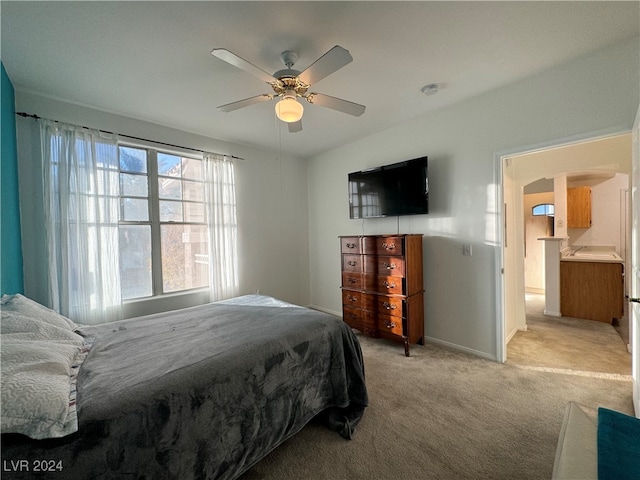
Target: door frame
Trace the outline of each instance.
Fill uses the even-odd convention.
[[[629,292],[629,298],[640,298],[640,208],[633,208],[640,203],[640,103],[632,131],[632,169],[630,213],[631,219],[631,230],[630,234],[631,242],[631,266]],[[633,402],[636,417],[640,418],[640,304],[629,300],[630,335],[632,362]]]
[[[509,184],[510,180],[507,170],[513,157],[536,153],[623,134],[637,133],[640,114],[639,108],[634,130],[609,130],[550,141],[539,145],[512,149],[508,151],[498,152],[494,155],[494,180],[499,187],[496,191],[497,219],[495,229],[495,233],[500,249],[496,256],[495,269],[497,282],[496,309],[497,314],[496,327],[496,361],[503,363],[507,361],[507,345],[506,316],[515,314],[514,308],[524,308],[524,292],[521,296],[516,292],[512,292],[513,286],[517,280],[515,262],[518,261],[516,249],[518,245],[511,245],[514,229],[524,227],[515,223],[512,210],[522,206],[523,188],[516,192],[513,184]],[[637,403],[636,412],[640,414],[640,312],[637,316],[636,327],[630,333],[632,344],[632,360],[634,368],[634,404]],[[521,301],[522,305],[518,307],[513,303],[508,309],[509,295],[514,295],[514,302]],[[633,217],[634,211],[632,200],[630,213]],[[524,265],[524,258],[519,260]],[[635,157],[632,162],[638,161]],[[525,314],[521,310],[520,315]]]

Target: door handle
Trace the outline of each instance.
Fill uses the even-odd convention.
[[[640,298],[629,298],[630,303],[631,302],[640,303]]]

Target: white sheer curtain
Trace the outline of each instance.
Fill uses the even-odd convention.
[[[237,223],[234,166],[231,160],[221,155],[204,153],[205,176],[207,213],[209,240],[209,270],[210,300],[214,301],[237,296],[239,292],[237,247]]]
[[[119,273],[118,225],[119,213],[119,180],[117,139],[113,136],[98,131],[41,119],[40,131],[44,173],[45,226],[48,252],[49,290],[53,309],[79,323],[86,324],[98,324],[119,319],[122,313]]]

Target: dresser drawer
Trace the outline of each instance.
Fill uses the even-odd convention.
[[[404,307],[405,303],[401,297],[396,297],[381,295],[366,294],[363,299],[363,309],[379,314],[384,314],[396,317],[401,317],[405,316]]]
[[[346,288],[355,289],[363,289],[363,278],[362,274],[358,273],[346,272],[342,272],[342,287]]]
[[[363,270],[363,256],[359,255],[342,255],[342,271],[344,272],[357,273],[361,273]]]
[[[341,237],[341,253],[346,254],[361,254],[361,245],[359,237]]]
[[[376,250],[375,253],[378,255],[383,255],[404,256],[404,239],[401,237],[388,236],[390,237],[377,237],[375,246]]]
[[[364,294],[358,291],[348,290],[342,290],[342,303],[344,307],[362,308]]]
[[[364,257],[364,272],[368,274],[383,276],[394,276],[405,277],[405,260],[403,257],[375,256],[366,255]]]
[[[374,313],[376,312],[365,311],[363,315],[364,321],[368,324],[374,324],[376,328],[376,332],[382,335],[394,335],[399,337],[403,337],[403,319],[399,317],[394,317],[389,315]]]
[[[377,331],[377,325],[374,317],[366,314],[363,310],[349,307],[343,305],[343,320],[349,327],[354,328],[369,336],[375,336]]]
[[[403,277],[367,275],[364,275],[364,290],[373,291],[386,294],[404,294],[404,287],[405,283]]]
[[[377,237],[371,236],[365,236],[361,238],[361,253],[368,255],[375,255],[377,250]]]
[[[363,319],[362,310],[354,308],[350,308],[343,305],[343,321],[352,328],[355,328],[362,331],[363,327]]]
[[[401,336],[403,335],[403,325],[402,318],[395,317],[381,314],[377,316],[377,329],[382,332],[386,332],[394,335]]]
[[[403,237],[391,236],[384,236],[380,237],[363,237],[362,242],[362,253],[369,255],[402,256],[404,256],[404,241]]]

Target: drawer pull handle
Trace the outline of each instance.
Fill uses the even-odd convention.
[[[349,277],[351,278],[348,279],[349,283],[353,284],[357,283],[357,280],[354,278]]]
[[[387,270],[391,270],[396,268],[396,264],[392,263],[390,264],[385,262],[383,265]]]
[[[397,285],[393,282],[384,281],[383,284],[387,289],[395,288],[396,286]]]
[[[352,249],[356,247],[356,244],[354,243],[346,243],[346,247],[350,249]]]
[[[384,242],[386,243],[382,243],[382,247],[387,250],[394,250],[395,248],[395,243],[388,243]]]
[[[357,266],[357,262],[355,261],[349,261],[347,262],[349,266]]]
[[[359,299],[355,296],[347,295],[347,299],[352,302],[355,302]]]
[[[390,302],[383,302],[383,307],[388,310],[395,310],[397,307],[397,305],[389,303]]]
[[[386,328],[391,329],[396,327],[397,325],[395,322],[387,320],[384,320],[383,323]]]

